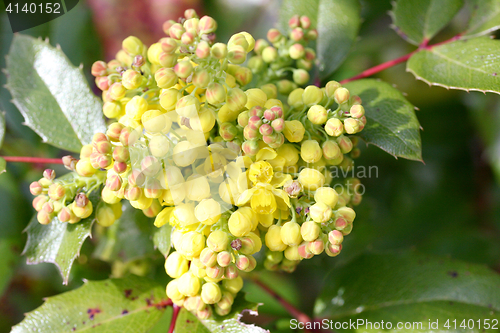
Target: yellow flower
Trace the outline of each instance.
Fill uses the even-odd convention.
[[[274,171],[273,173],[273,168],[270,163],[269,163],[265,161],[259,161],[254,163],[250,166],[249,173],[249,178],[252,182],[254,185],[259,182],[264,183],[270,183],[273,177]]]

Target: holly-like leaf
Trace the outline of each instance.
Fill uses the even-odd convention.
[[[171,237],[172,227],[168,224],[166,224],[159,228],[156,228],[153,233],[153,242],[156,248],[166,257],[167,257],[170,251],[171,247]]]
[[[94,255],[101,260],[108,261],[120,260],[124,262],[128,262],[145,257],[154,253],[154,248],[151,236],[154,228],[152,219],[145,216],[142,211],[134,208],[130,204],[126,204],[125,210],[120,218],[110,227],[106,230],[104,236],[100,239]]]
[[[74,224],[59,221],[57,217],[53,218],[50,224],[46,225],[40,224],[34,215],[25,231],[28,237],[23,253],[27,258],[27,264],[36,264],[44,262],[49,263],[54,263],[59,269],[63,278],[63,283],[67,285],[71,268],[74,261],[78,256],[82,245],[86,238],[90,236],[95,214],[95,209],[89,217]],[[94,208],[96,207],[100,198],[96,193],[100,191],[95,191],[89,196]]]
[[[380,148],[396,157],[401,157],[412,160],[422,161],[421,143],[420,132],[419,133],[420,126],[414,110],[414,106],[403,97],[402,93],[387,83],[373,79],[364,79],[351,82],[345,85],[353,95],[357,95],[361,97],[365,111],[367,123],[364,129],[358,134],[363,140]]]
[[[447,88],[471,91],[491,92],[500,94],[500,41],[491,39],[488,37],[481,37],[477,38],[460,40],[417,52],[409,60],[407,64],[407,71],[411,72],[418,79],[422,80],[430,85],[435,85]]]
[[[239,293],[234,302],[231,313],[226,316],[221,317],[216,314],[210,319],[202,321],[185,309],[181,309],[176,322],[175,331],[178,333],[208,333],[212,332],[223,333],[227,332],[246,333],[263,333],[268,331],[252,324],[246,324],[240,321],[243,312],[248,312],[253,315],[257,315],[257,310],[258,304],[246,301],[243,293]]]
[[[350,50],[352,45],[358,34],[361,21],[360,14],[361,8],[358,0],[317,0],[313,1],[291,0],[285,0],[282,4],[280,12],[280,24],[283,31],[288,31],[288,20],[294,15],[307,15],[311,20],[311,26],[318,30],[318,38],[316,42],[316,52],[319,63],[320,77],[322,79],[327,77],[335,71],[345,59]]]
[[[100,281],[88,281],[80,288],[47,299],[43,305],[26,315],[25,319],[20,323],[12,328],[11,333],[38,332],[49,332],[53,333],[64,332],[110,332],[133,333],[148,332],[161,317],[168,303],[163,286],[149,279],[132,275],[122,279],[112,279]]]
[[[337,322],[362,319],[366,321],[392,321],[392,327],[389,332],[397,332],[396,323],[401,322],[421,322],[422,326],[414,327],[412,332],[423,332],[447,330],[443,327],[447,320],[457,319],[458,324],[454,329],[452,322],[450,332],[463,332],[459,326],[463,319],[473,319],[477,323],[466,332],[480,332],[484,327],[478,328],[477,320],[500,319],[500,276],[484,266],[455,261],[448,258],[432,257],[412,252],[396,253],[366,253],[342,266],[334,268],[325,279],[325,287],[315,305],[315,314],[322,318],[328,318]],[[439,320],[438,327],[429,327],[429,319],[431,323]]]
[[[393,25],[397,33],[401,35],[404,39],[413,44],[418,45],[433,38],[441,29],[447,25],[460,9],[463,5],[463,0],[400,0],[394,3],[393,11],[390,13],[393,20]]]
[[[0,110],[0,148],[1,148],[4,138],[6,129],[5,116],[4,112]]]
[[[469,26],[467,30],[464,35],[467,36],[478,36],[487,34],[496,30],[500,29],[500,2],[497,0],[470,0],[472,9],[471,17],[469,22]]]
[[[91,91],[86,81],[81,68],[74,67],[60,49],[53,47],[47,42],[24,35],[15,34],[7,59],[7,86],[13,98],[14,103],[23,115],[27,125],[33,129],[46,142],[54,146],[78,153],[82,145],[91,142],[92,136],[97,132],[105,132],[105,125],[101,109],[101,102]]]

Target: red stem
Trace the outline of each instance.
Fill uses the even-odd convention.
[[[46,158],[31,157],[11,156],[1,156],[5,161],[10,162],[16,162],[31,163],[52,164],[63,164],[62,159]]]
[[[300,322],[305,324],[313,322],[311,318],[306,314],[302,312],[284,299],[269,287],[257,278],[253,278],[252,280],[265,291],[280,303],[292,316]],[[305,332],[311,332],[306,329]]]
[[[368,69],[357,75],[353,77],[340,81],[341,84],[344,84],[348,82],[368,77],[381,71],[394,66],[405,61],[409,59],[413,54],[422,50],[429,50],[436,46],[442,45],[448,43],[458,40],[462,36],[459,34],[445,41],[431,45],[427,45],[428,40],[424,40],[417,50],[398,58],[391,60]]]
[[[175,328],[177,318],[181,308],[178,306],[174,304],[173,307],[173,313],[169,329],[168,333],[173,333]]]

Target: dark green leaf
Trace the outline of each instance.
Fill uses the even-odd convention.
[[[243,293],[239,293],[234,302],[231,313],[226,316],[222,317],[215,314],[213,319],[204,320],[200,320],[188,311],[184,309],[181,310],[177,319],[175,329],[177,333],[206,333],[213,332],[258,333],[262,333],[267,331],[257,326],[249,324],[246,324],[240,321],[241,314],[244,312],[248,312],[253,315],[257,315],[257,310],[258,304],[246,301]]]
[[[423,50],[416,53],[410,58],[407,64],[407,71],[411,72],[418,79],[422,80],[430,85],[435,85],[447,88],[469,91],[493,92],[500,94],[500,41],[491,39],[488,37],[480,37],[471,39],[461,40],[434,47],[428,50]]]
[[[6,162],[4,158],[0,157],[0,174],[4,173],[5,171],[6,173]]]
[[[319,62],[320,78],[325,78],[335,71],[344,60],[349,52],[353,43],[357,36],[361,21],[360,16],[360,3],[356,0],[317,0],[313,1],[291,0],[285,0],[282,4],[280,12],[280,25],[283,31],[288,31],[288,21],[294,14],[307,15],[311,20],[311,26],[318,30],[318,38],[316,42],[317,56]]]
[[[142,211],[134,208],[130,205],[126,203],[126,207],[120,219],[105,231],[105,235],[100,239],[94,255],[98,258],[105,261],[110,261],[119,260],[123,262],[127,262],[142,258],[155,252],[151,236],[154,228],[152,220],[144,215]]]
[[[127,333],[148,332],[161,317],[165,310],[167,301],[164,287],[151,280],[135,276],[131,276],[121,279],[112,279],[101,281],[88,281],[80,288],[47,299],[44,304],[35,310],[27,314],[25,319],[19,324],[13,327],[12,333],[31,332],[49,332],[53,333],[64,332],[116,332]]]
[[[28,236],[27,242],[23,252],[26,255],[28,264],[36,264],[44,262],[50,263],[54,263],[59,269],[63,278],[63,283],[67,284],[71,268],[74,261],[79,255],[81,247],[86,238],[90,236],[92,227],[94,220],[95,210],[88,218],[84,219],[77,223],[72,224],[59,221],[57,217],[54,217],[51,223],[47,225],[40,224],[34,215],[29,224],[25,230]],[[97,205],[99,198],[95,191],[90,196],[94,209]]]
[[[472,11],[471,18],[469,22],[469,26],[465,34],[467,36],[478,36],[482,35],[487,34],[496,30],[500,29],[500,2],[497,0],[471,0]]]
[[[5,116],[4,112],[0,110],[0,148],[1,148],[5,134],[6,129]]]
[[[18,241],[13,239],[5,238],[0,238],[0,256],[3,260],[0,260],[0,295],[2,295],[5,289],[8,285],[13,274],[16,265],[20,257],[16,249],[18,249]]]
[[[165,224],[164,226],[155,229],[153,235],[153,241],[156,248],[166,257],[167,257],[170,251],[171,247],[171,234],[172,228],[169,224]]]
[[[439,320],[439,325],[442,330],[446,319],[460,319],[459,323],[464,319],[477,319],[500,318],[500,276],[484,266],[455,261],[448,258],[432,257],[411,252],[397,253],[365,253],[343,266],[335,268],[326,278],[327,283],[315,306],[315,315],[342,322],[351,319],[364,319],[374,321],[386,320],[393,323],[419,321],[424,325],[422,330],[406,330],[428,332],[432,330],[428,326],[428,320]],[[471,332],[481,332],[476,323],[475,329]],[[458,327],[451,332],[462,331]]]
[[[86,81],[81,68],[74,67],[59,48],[54,48],[47,42],[23,35],[15,35],[7,60],[8,81],[7,86],[13,97],[13,101],[23,115],[27,124],[48,143],[57,147],[71,151],[78,152],[82,145],[90,142],[94,133],[106,130],[102,113],[100,100],[93,95]]]
[[[391,14],[394,26],[396,30],[404,39],[413,44],[418,45],[433,38],[443,27],[447,25],[460,9],[463,5],[463,0],[400,0],[395,2],[393,10]]]
[[[345,85],[350,90],[351,94],[360,96],[363,102],[365,108],[367,123],[365,127],[358,135],[369,144],[375,145],[394,156],[406,158],[412,160],[422,161],[421,150],[420,126],[414,110],[414,106],[405,99],[402,93],[387,83],[373,79],[364,79],[351,82]]]

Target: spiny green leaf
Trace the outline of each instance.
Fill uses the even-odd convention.
[[[170,251],[171,247],[171,237],[172,227],[168,224],[166,224],[161,227],[154,230],[153,237],[153,241],[156,248],[166,257],[167,257]]]
[[[477,38],[460,40],[417,52],[409,60],[407,64],[407,71],[411,72],[418,79],[422,80],[430,85],[435,85],[447,88],[471,91],[491,92],[500,94],[500,41],[491,39],[488,37],[481,37]]]
[[[322,79],[326,78],[336,70],[344,60],[349,52],[353,43],[357,36],[361,21],[360,14],[361,8],[358,0],[316,0],[312,1],[294,0],[284,0],[281,6],[280,13],[280,26],[283,31],[289,31],[288,20],[294,15],[307,15],[311,20],[311,27],[315,27],[318,31],[318,38],[316,42],[316,52],[319,63],[320,77]]]
[[[423,41],[432,39],[443,27],[447,25],[460,9],[463,5],[463,0],[400,0],[394,3],[394,7],[391,13],[393,20],[393,24],[396,30],[404,39],[413,44],[420,45]]]
[[[54,48],[47,42],[20,34],[15,34],[7,59],[7,87],[12,95],[13,101],[25,118],[26,124],[34,130],[45,142],[60,148],[78,153],[82,145],[90,142],[95,132],[104,132],[105,128],[100,99],[93,95],[86,81],[81,68],[74,67],[59,48]]]
[[[257,311],[258,304],[246,301],[243,293],[239,293],[234,302],[231,313],[226,316],[222,317],[215,314],[212,319],[204,320],[200,320],[188,311],[184,309],[181,310],[177,319],[175,329],[177,333],[207,333],[212,332],[223,333],[227,332],[244,333],[258,333],[269,332],[257,326],[241,322],[240,319],[242,312],[249,312],[254,315],[257,315],[256,309]]]
[[[148,256],[155,253],[153,243],[151,236],[153,232],[153,222],[150,218],[146,217],[142,211],[134,208],[130,204],[126,204],[125,210],[120,218],[110,227],[106,229],[105,234],[99,241],[94,256],[104,261],[111,261],[119,260],[124,262],[128,262]]]
[[[391,321],[394,326],[390,332],[395,331],[397,322],[422,322],[423,329],[407,330],[413,332],[430,332],[429,321],[439,320],[439,326],[442,330],[446,319],[457,319],[459,324],[464,319],[487,319],[500,318],[500,276],[484,266],[455,261],[448,258],[434,257],[412,252],[394,253],[388,252],[363,254],[343,266],[335,268],[325,279],[327,283],[315,305],[315,314],[320,317],[342,322],[360,319],[375,321]],[[477,324],[471,332],[480,332],[483,327],[479,330]],[[458,327],[450,332],[463,331]]]
[[[352,95],[357,95],[361,97],[365,110],[367,121],[365,128],[358,134],[363,140],[380,148],[396,157],[401,157],[412,160],[422,161],[421,149],[420,126],[414,110],[414,106],[405,99],[402,93],[387,83],[373,79],[364,79],[351,82],[345,85],[350,91]]]
[[[4,138],[6,129],[5,116],[4,112],[0,110],[0,148],[1,148]]]
[[[470,0],[472,8],[471,18],[469,22],[469,26],[467,30],[464,35],[467,36],[478,36],[482,35],[487,34],[496,30],[500,29],[500,1],[496,0]]]
[[[167,303],[164,286],[146,278],[134,276],[130,276],[122,279],[112,279],[101,281],[88,281],[80,288],[47,299],[43,305],[26,315],[25,319],[19,324],[13,327],[11,333],[44,332],[56,333],[61,332],[104,332],[129,333],[148,332],[162,316]]]
[[[53,218],[50,224],[46,225],[40,224],[34,215],[25,231],[28,237],[23,253],[27,258],[27,264],[36,264],[44,262],[49,263],[54,263],[59,269],[63,278],[63,283],[67,284],[71,268],[74,261],[78,256],[82,245],[86,238],[90,236],[95,214],[95,209],[89,217],[74,224],[59,221],[57,217]],[[100,198],[94,191],[89,198],[95,208]]]

